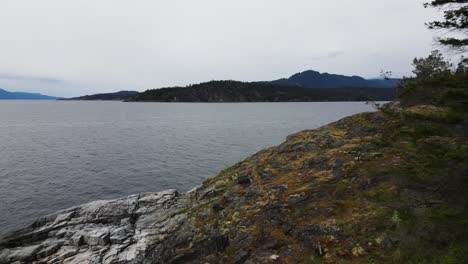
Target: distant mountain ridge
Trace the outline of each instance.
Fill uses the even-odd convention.
[[[57,97],[49,96],[37,93],[17,92],[10,92],[0,88],[0,100],[55,100],[60,99]]]
[[[139,92],[135,91],[118,91],[120,92],[110,93],[104,93],[91,95],[87,95],[79,97],[69,98],[63,100],[119,100],[121,101],[126,100],[135,95],[139,94]]]
[[[136,91],[122,91],[114,93],[104,93],[70,98],[64,100],[105,100],[138,101],[177,102],[282,102],[305,101],[344,101],[393,100],[396,88],[400,80],[396,79],[385,80],[381,79],[365,79],[359,76],[347,76],[335,74],[321,73],[317,71],[310,70],[295,74],[290,77],[272,81],[250,82],[228,81],[214,81],[191,85],[184,87],[171,87],[156,89],[151,89],[140,93]]]
[[[274,84],[290,86],[298,86],[306,88],[333,88],[356,87],[388,88],[393,88],[397,86],[400,80],[398,79],[392,79],[388,80],[380,79],[365,79],[359,76],[348,76],[335,74],[323,73],[317,71],[309,70],[303,72],[297,73],[288,78],[281,79],[272,81],[270,83]]]

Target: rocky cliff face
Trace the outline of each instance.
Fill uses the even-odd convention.
[[[385,109],[379,112],[355,115],[316,130],[304,131],[288,137],[284,144],[264,150],[241,162],[224,170],[192,191],[180,194],[174,190],[136,195],[112,201],[100,201],[68,209],[42,218],[29,227],[6,236],[0,243],[0,263],[278,263],[382,263],[400,261],[431,261],[454,260],[463,262],[467,246],[466,220],[467,216],[466,180],[468,147],[464,133],[467,120],[446,109],[424,106],[407,109]]]

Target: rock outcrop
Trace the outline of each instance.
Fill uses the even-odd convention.
[[[95,202],[61,211],[38,220],[28,228],[13,233],[0,240],[0,263],[304,263],[393,263],[397,262],[438,263],[465,263],[468,232],[466,228],[467,204],[467,168],[468,146],[465,134],[468,122],[448,109],[432,107],[414,107],[410,109],[394,109],[387,107],[380,112],[355,115],[315,130],[303,131],[288,137],[284,144],[261,151],[249,158],[221,172],[190,192],[180,194],[173,190],[135,195],[116,200]]]
[[[14,262],[25,263],[38,262],[59,263],[63,262],[70,263],[144,263],[147,256],[148,251],[153,249],[185,221],[185,215],[175,213],[180,209],[180,205],[183,200],[174,189],[156,193],[147,193],[129,196],[122,199],[106,201],[98,201],[64,210],[44,217],[38,220],[29,228],[15,232],[6,237],[0,244],[4,248],[1,252],[0,261],[7,263]]]

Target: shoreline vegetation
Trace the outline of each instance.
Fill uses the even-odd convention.
[[[257,83],[248,83],[233,81],[214,81],[181,88],[165,88],[148,90],[132,97],[126,100],[128,102],[315,102],[338,101],[390,101],[394,99],[396,91],[394,88],[379,88],[359,87],[337,88],[307,88],[295,86],[283,86],[271,84]]]
[[[306,88],[298,86],[285,86],[273,84],[261,83],[249,83],[234,81],[213,81],[184,87],[178,87],[155,89],[145,91],[140,93],[128,91],[123,91],[115,93],[90,95],[86,96],[67,99],[64,100],[115,100],[129,102],[238,102],[334,102],[357,101],[394,101],[396,94],[396,88],[351,87],[337,88]]]

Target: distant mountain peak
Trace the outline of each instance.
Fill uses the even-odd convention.
[[[351,76],[332,74],[326,72],[322,73],[314,70],[308,70],[301,72],[297,73],[286,79],[285,78],[273,81],[271,83],[280,85],[299,86],[307,88],[332,88],[355,87],[366,87],[385,88],[396,87],[396,81],[374,80],[368,80],[360,76],[355,75]]]
[[[318,71],[312,70],[309,70],[305,71],[298,73],[300,75],[317,75],[322,74]],[[323,73],[326,74],[328,73]]]

